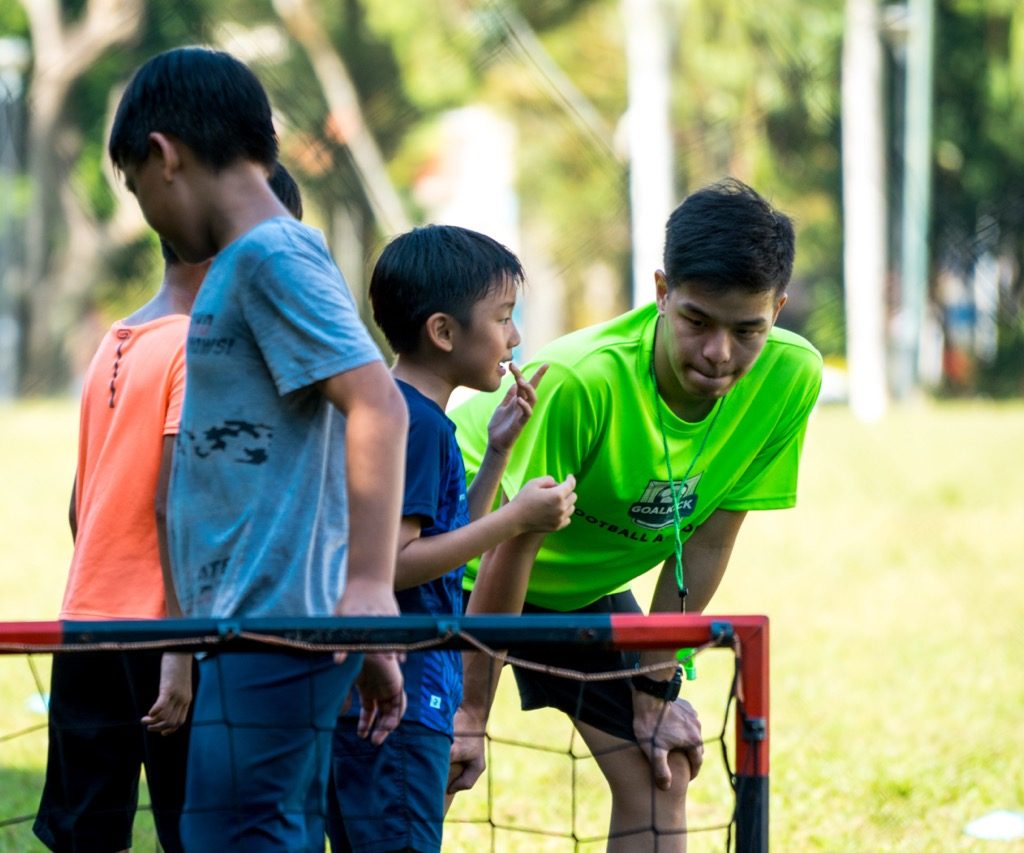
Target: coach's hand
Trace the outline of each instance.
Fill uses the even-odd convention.
[[[641,748],[650,762],[655,783],[660,790],[668,790],[672,783],[672,773],[669,766],[669,753],[673,750],[683,751],[689,763],[691,779],[697,776],[703,761],[703,746],[700,722],[696,712],[689,703],[679,698],[671,703],[640,692],[634,692],[633,704],[634,714],[634,733]]]
[[[169,735],[175,731],[185,722],[192,699],[192,654],[172,653],[164,653],[161,659],[161,671],[158,697],[146,716],[140,720],[150,731],[164,735]]]
[[[447,792],[449,798],[456,793],[471,789],[485,769],[485,752],[484,735],[486,727],[486,720],[460,707],[456,713],[454,720],[454,740],[452,745]]]

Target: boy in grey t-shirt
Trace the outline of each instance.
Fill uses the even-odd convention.
[[[158,55],[137,70],[118,107],[108,150],[150,223],[188,263],[216,257],[195,305],[188,341],[186,395],[171,484],[169,542],[175,582],[185,616],[243,616],[394,615],[398,611],[392,590],[403,475],[407,414],[403,400],[354,310],[352,300],[318,233],[291,219],[266,184],[278,149],[266,93],[252,72],[226,53],[187,47]],[[209,656],[200,663],[181,837],[187,849],[320,849],[331,729],[356,675],[365,709],[363,730],[379,743],[400,719],[405,703],[400,670],[393,655],[373,655],[336,664],[330,656],[233,653]]]

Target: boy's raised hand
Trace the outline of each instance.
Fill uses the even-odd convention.
[[[537,399],[536,389],[548,368],[547,364],[540,365],[528,381],[514,363],[509,362],[509,369],[515,379],[495,410],[488,425],[488,440],[490,448],[501,454],[507,454],[522,431],[531,414]]]
[[[561,484],[549,475],[528,481],[508,505],[517,511],[521,532],[551,532],[559,530],[567,526],[571,520],[577,498],[574,490],[576,482],[574,475],[568,475]]]

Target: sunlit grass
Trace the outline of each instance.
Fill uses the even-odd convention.
[[[974,851],[1017,848],[966,838],[965,823],[997,808],[1024,810],[1024,576],[1020,557],[1024,533],[1024,404],[955,403],[895,410],[880,426],[858,425],[844,410],[827,408],[815,413],[806,445],[799,507],[794,511],[750,514],[712,610],[723,613],[767,613],[772,621],[771,848],[781,851]],[[6,487],[0,493],[0,620],[55,619],[71,550],[65,511],[75,464],[76,411],[71,402],[0,407],[0,463]],[[591,759],[570,757],[571,731],[555,713],[517,711],[512,684],[502,683],[493,731],[508,740],[539,739],[562,754],[494,746],[493,812],[501,820],[590,837],[605,832],[607,798]],[[0,820],[34,811],[45,760],[45,731],[0,742]],[[36,689],[25,657],[0,658],[0,736],[39,724],[44,719],[28,706]],[[721,728],[729,655],[714,651],[700,659],[698,682],[687,688],[710,734]],[[714,823],[728,808],[724,771],[710,763],[694,787],[690,824]],[[571,841],[495,831],[496,849],[513,851],[572,850]],[[478,851],[491,845],[490,827],[452,826],[445,850]],[[36,850],[26,824],[0,830],[0,850]],[[454,814],[467,818],[487,815],[487,790],[483,787],[457,801]],[[722,850],[723,835],[693,837],[691,851]],[[148,818],[140,817],[136,849],[154,849]],[[574,765],[582,793],[574,809],[569,789]],[[45,680],[49,661],[35,659]]]

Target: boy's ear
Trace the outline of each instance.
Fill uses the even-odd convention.
[[[428,317],[424,324],[424,329],[427,341],[442,351],[449,354],[453,349],[454,334],[456,320],[450,315],[439,311]]]
[[[148,137],[150,149],[150,156],[155,156],[160,165],[161,172],[165,181],[169,182],[180,169],[182,164],[182,157],[179,148],[180,143],[172,137],[160,132],[151,132]]]
[[[782,309],[788,300],[788,294],[782,293],[776,301],[773,311],[772,325],[774,325]]]
[[[668,293],[668,286],[667,279],[663,271],[659,269],[655,271],[654,275],[656,288],[656,300],[659,315],[664,315],[666,308],[666,301]]]

